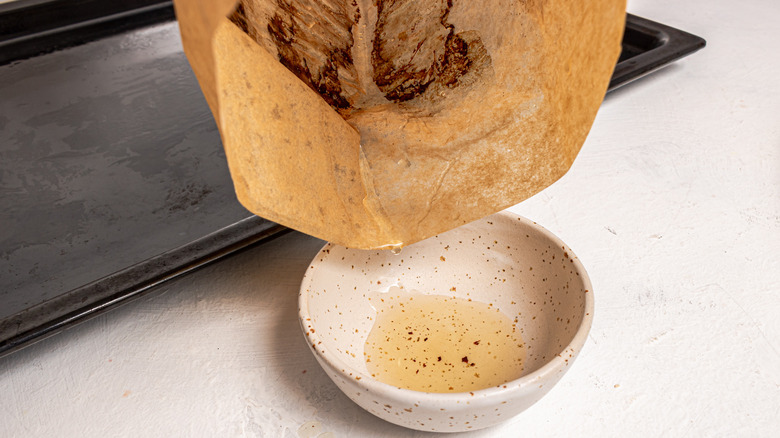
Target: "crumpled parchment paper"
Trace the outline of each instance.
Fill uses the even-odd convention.
[[[218,124],[239,202],[257,215],[320,238],[353,248],[391,248],[407,245],[493,213],[524,200],[557,180],[569,169],[589,131],[618,58],[625,19],[625,0],[593,0],[586,2],[534,0],[174,0],[185,52]]]

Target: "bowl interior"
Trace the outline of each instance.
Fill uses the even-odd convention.
[[[370,298],[389,291],[397,293],[400,285],[404,291],[464,298],[493,305],[515,322],[527,349],[523,375],[532,373],[564,350],[574,338],[587,312],[588,283],[582,267],[568,248],[550,233],[532,222],[508,213],[500,213],[404,248],[398,255],[385,251],[355,250],[329,244],[317,255],[305,277],[302,287],[301,305],[302,323],[311,343],[320,351],[326,351],[325,360],[341,362],[334,368],[369,376],[364,357],[364,346],[377,314]]]

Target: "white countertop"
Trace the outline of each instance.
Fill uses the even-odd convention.
[[[535,406],[501,426],[468,434],[473,437],[560,436],[773,436],[780,430],[780,29],[780,1],[635,0],[628,4],[632,13],[697,34],[708,40],[706,49],[609,95],[573,168],[560,182],[510,210],[539,222],[567,242],[579,256],[591,275],[596,299],[596,317],[584,351],[562,381]],[[297,289],[307,265],[323,242],[295,233],[239,254],[167,284],[159,291],[0,360],[0,436],[124,436],[401,437],[430,435],[403,429],[373,417],[346,398],[318,367],[297,326]]]

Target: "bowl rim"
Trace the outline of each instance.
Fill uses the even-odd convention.
[[[509,211],[502,211],[490,216],[500,215],[510,218],[534,229],[568,253],[583,285],[585,301],[582,320],[570,342],[561,349],[560,353],[532,372],[498,386],[471,391],[446,393],[426,392],[402,388],[378,380],[370,375],[353,368],[339,358],[338,353],[323,354],[317,346],[320,339],[318,332],[310,333],[306,324],[309,317],[307,290],[313,290],[311,286],[316,265],[323,263],[328,254],[327,250],[337,245],[330,243],[325,244],[317,253],[307,268],[301,284],[298,300],[298,311],[301,328],[309,346],[318,361],[323,361],[342,378],[366,389],[367,392],[388,395],[395,399],[419,403],[428,401],[438,403],[459,403],[467,395],[469,400],[476,403],[497,398],[505,400],[511,395],[537,390],[539,382],[545,381],[554,376],[557,370],[570,366],[584,345],[592,325],[594,310],[594,299],[591,281],[582,263],[573,251],[558,237],[536,222]],[[563,354],[568,351],[576,352],[569,358],[564,358]]]

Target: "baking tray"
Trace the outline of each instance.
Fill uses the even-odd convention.
[[[250,245],[262,242],[287,232],[286,228],[248,213],[235,198],[217,128],[182,51],[171,2],[155,0],[24,0],[0,5],[0,207],[0,357],[153,290],[155,286]],[[698,37],[628,14],[623,53],[610,86],[611,90],[704,46]]]
[[[703,38],[684,31],[631,14],[627,14],[626,25],[622,42],[622,51],[610,82],[608,91],[612,91],[672,63],[705,47],[706,42]]]
[[[106,9],[96,18],[94,7],[125,5],[129,2],[64,1],[47,10],[42,2],[24,2],[0,18],[0,28],[4,33],[0,48],[8,63],[0,68],[0,313],[0,354],[8,353],[153,289],[158,284],[249,245],[278,235],[287,229],[250,214],[237,202],[216,126],[182,50],[171,5],[135,3],[136,10]],[[26,34],[8,24],[30,19],[40,13],[42,22],[29,24],[36,33]],[[78,9],[85,9],[85,20],[68,23],[79,18]]]

